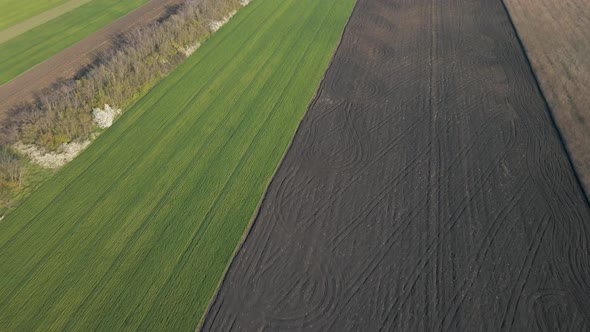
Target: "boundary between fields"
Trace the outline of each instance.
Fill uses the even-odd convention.
[[[213,304],[219,296],[219,292],[225,281],[228,273],[234,263],[236,256],[242,249],[248,237],[251,233],[256,222],[260,214],[261,207],[267,198],[268,190],[274,181],[276,175],[281,167],[286,156],[291,149],[295,138],[301,129],[301,125],[308,111],[315,105],[319,98],[319,94],[323,89],[326,74],[333,65],[334,59],[341,46],[345,34],[349,27],[350,20],[357,11],[359,0],[356,0],[353,8],[345,24],[338,43],[326,68],[311,100],[308,104],[307,109],[302,116],[292,137],[288,145],[280,159],[266,186],[264,193],[260,199],[250,220],[247,225],[245,230],[229,261],[211,298],[199,322],[195,331],[201,331],[205,322],[205,318],[208,316]]]
[[[570,168],[571,169],[578,187],[588,208],[590,206],[590,197],[579,176],[570,154],[567,143],[563,137],[554,116],[552,109],[549,104],[540,83],[529,57],[526,47],[510,14],[510,12],[504,0],[499,0],[508,18],[511,27],[523,53],[529,70],[531,72],[534,82],[534,87],[540,95],[545,106],[545,109],[548,115],[558,140],[564,151]]]
[[[0,31],[0,44],[5,42],[41,25],[59,17],[66,13],[92,1],[93,0],[71,0],[59,6],[47,10],[39,14],[25,20]]]

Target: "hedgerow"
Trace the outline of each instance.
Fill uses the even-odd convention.
[[[111,47],[99,53],[91,64],[81,69],[75,77],[57,82],[38,93],[33,101],[21,103],[9,110],[9,115],[0,128],[0,204],[4,207],[9,206],[10,197],[23,188],[23,163],[18,161],[24,157],[13,150],[14,143],[32,144],[48,152],[56,150],[65,143],[85,141],[93,138],[99,129],[92,119],[92,109],[108,104],[124,109],[136,100],[174,68],[180,62],[188,56],[216,29],[216,22],[223,20],[237,9],[245,4],[242,0],[188,0],[182,4],[169,8],[165,15],[150,24],[138,27],[115,37]]]

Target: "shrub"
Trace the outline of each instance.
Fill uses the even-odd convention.
[[[28,144],[35,144],[49,151],[54,151],[64,143],[90,139],[97,127],[92,120],[92,109],[108,104],[122,109],[144,93],[186,57],[185,49],[206,38],[210,32],[208,23],[219,20],[242,5],[240,0],[188,0],[182,4],[169,9],[164,16],[149,24],[116,36],[112,47],[100,53],[89,66],[82,68],[74,78],[57,82],[37,95],[34,101],[18,104],[9,111],[9,115],[0,128],[0,189],[2,205],[6,206],[9,193],[22,186],[23,178],[23,162],[18,155],[10,151],[10,146],[19,141]]]

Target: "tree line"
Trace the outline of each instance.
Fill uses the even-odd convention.
[[[55,151],[64,143],[87,140],[98,130],[92,119],[91,109],[108,104],[123,109],[140,96],[168,73],[180,62],[187,57],[186,49],[205,39],[212,33],[211,22],[221,20],[230,13],[242,6],[240,0],[188,0],[182,4],[168,8],[166,14],[154,22],[130,30],[115,37],[112,46],[96,55],[91,64],[81,69],[75,77],[57,82],[36,95],[33,101],[20,103],[11,108],[6,120],[0,126],[0,200],[0,204],[9,205],[8,200],[21,188],[26,175],[24,158],[11,148],[14,143],[34,144],[48,151]]]

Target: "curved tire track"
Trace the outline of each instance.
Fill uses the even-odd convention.
[[[590,209],[575,176],[501,0],[359,0],[332,63],[268,191],[246,240],[234,259],[204,321],[203,330],[524,330],[557,328],[579,330],[590,329]]]

